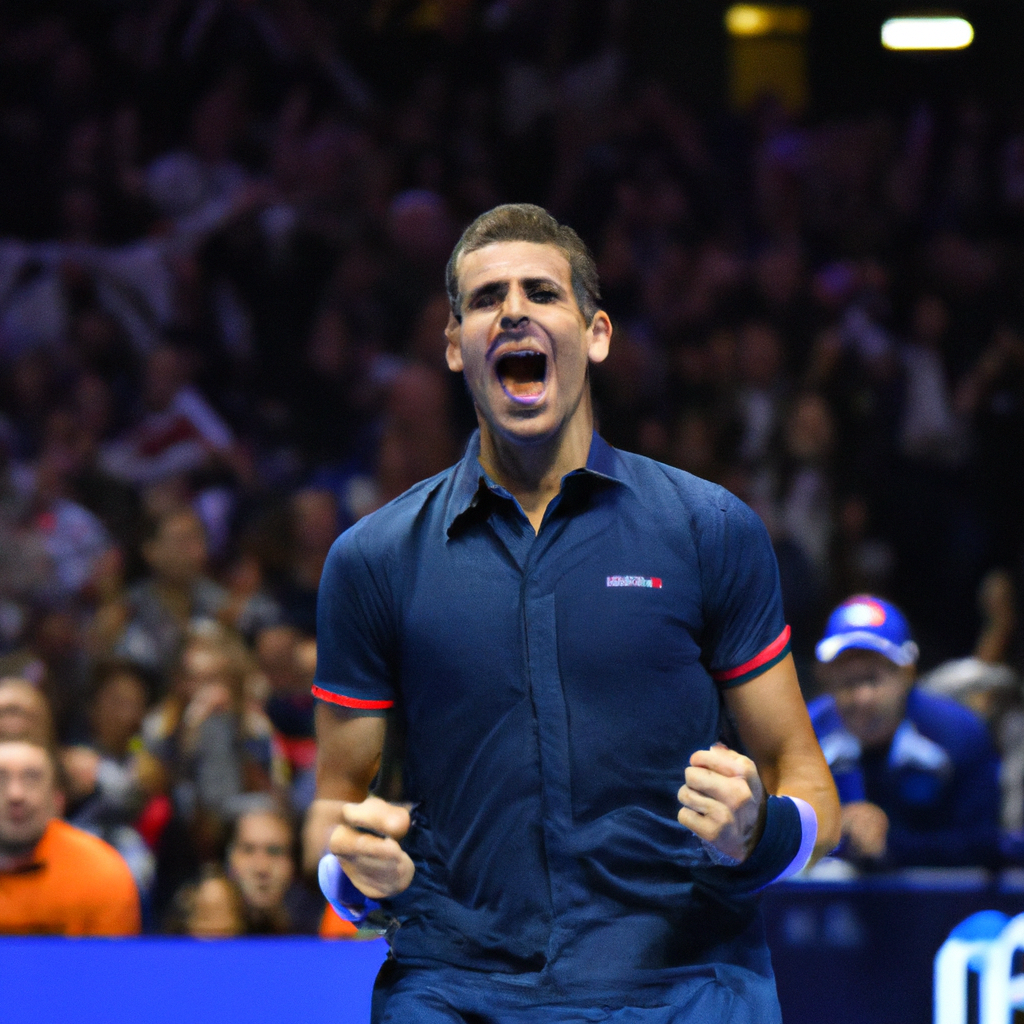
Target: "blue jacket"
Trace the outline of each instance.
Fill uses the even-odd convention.
[[[866,799],[886,812],[890,823],[886,863],[889,867],[990,865],[997,859],[1000,803],[998,756],[984,723],[973,713],[952,700],[915,689],[909,693],[905,717],[887,747],[863,750],[858,740],[846,730],[832,696],[822,696],[808,705],[814,727],[831,769],[843,804]]]

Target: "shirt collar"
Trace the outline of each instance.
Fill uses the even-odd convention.
[[[48,839],[51,835],[54,827],[53,823],[54,819],[51,819],[29,857],[12,867],[0,869],[0,874],[11,875],[17,875],[30,873],[41,870],[47,866]]]
[[[463,458],[456,468],[444,520],[445,533],[450,536],[454,525],[467,513],[476,508],[492,494],[497,497],[511,499],[511,495],[488,477],[479,460],[480,450],[480,433],[477,429],[470,438]],[[572,470],[563,479],[584,477],[629,486],[626,468],[617,451],[594,431],[585,467]]]

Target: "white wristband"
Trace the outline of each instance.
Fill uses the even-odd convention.
[[[798,851],[787,867],[773,881],[781,881],[801,871],[809,862],[813,853],[817,837],[818,825],[816,813],[812,805],[799,797],[784,796],[795,804],[799,813],[801,826],[801,841]]]

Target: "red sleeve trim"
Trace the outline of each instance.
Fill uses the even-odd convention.
[[[752,659],[735,668],[710,673],[716,682],[726,682],[747,674],[766,664],[779,655],[790,641],[791,631],[787,624],[779,637]]]
[[[366,700],[339,695],[313,684],[312,689],[313,696],[331,703],[350,708],[362,710],[382,710],[392,708],[395,701],[389,700]]]

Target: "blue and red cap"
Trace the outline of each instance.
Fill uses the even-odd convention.
[[[911,635],[909,624],[899,609],[889,602],[871,595],[856,595],[846,600],[833,611],[829,618],[822,638],[816,646],[816,658],[823,663],[831,662],[843,651],[849,649],[864,649],[879,652],[895,664],[904,667],[912,665],[917,661],[919,650]]]

